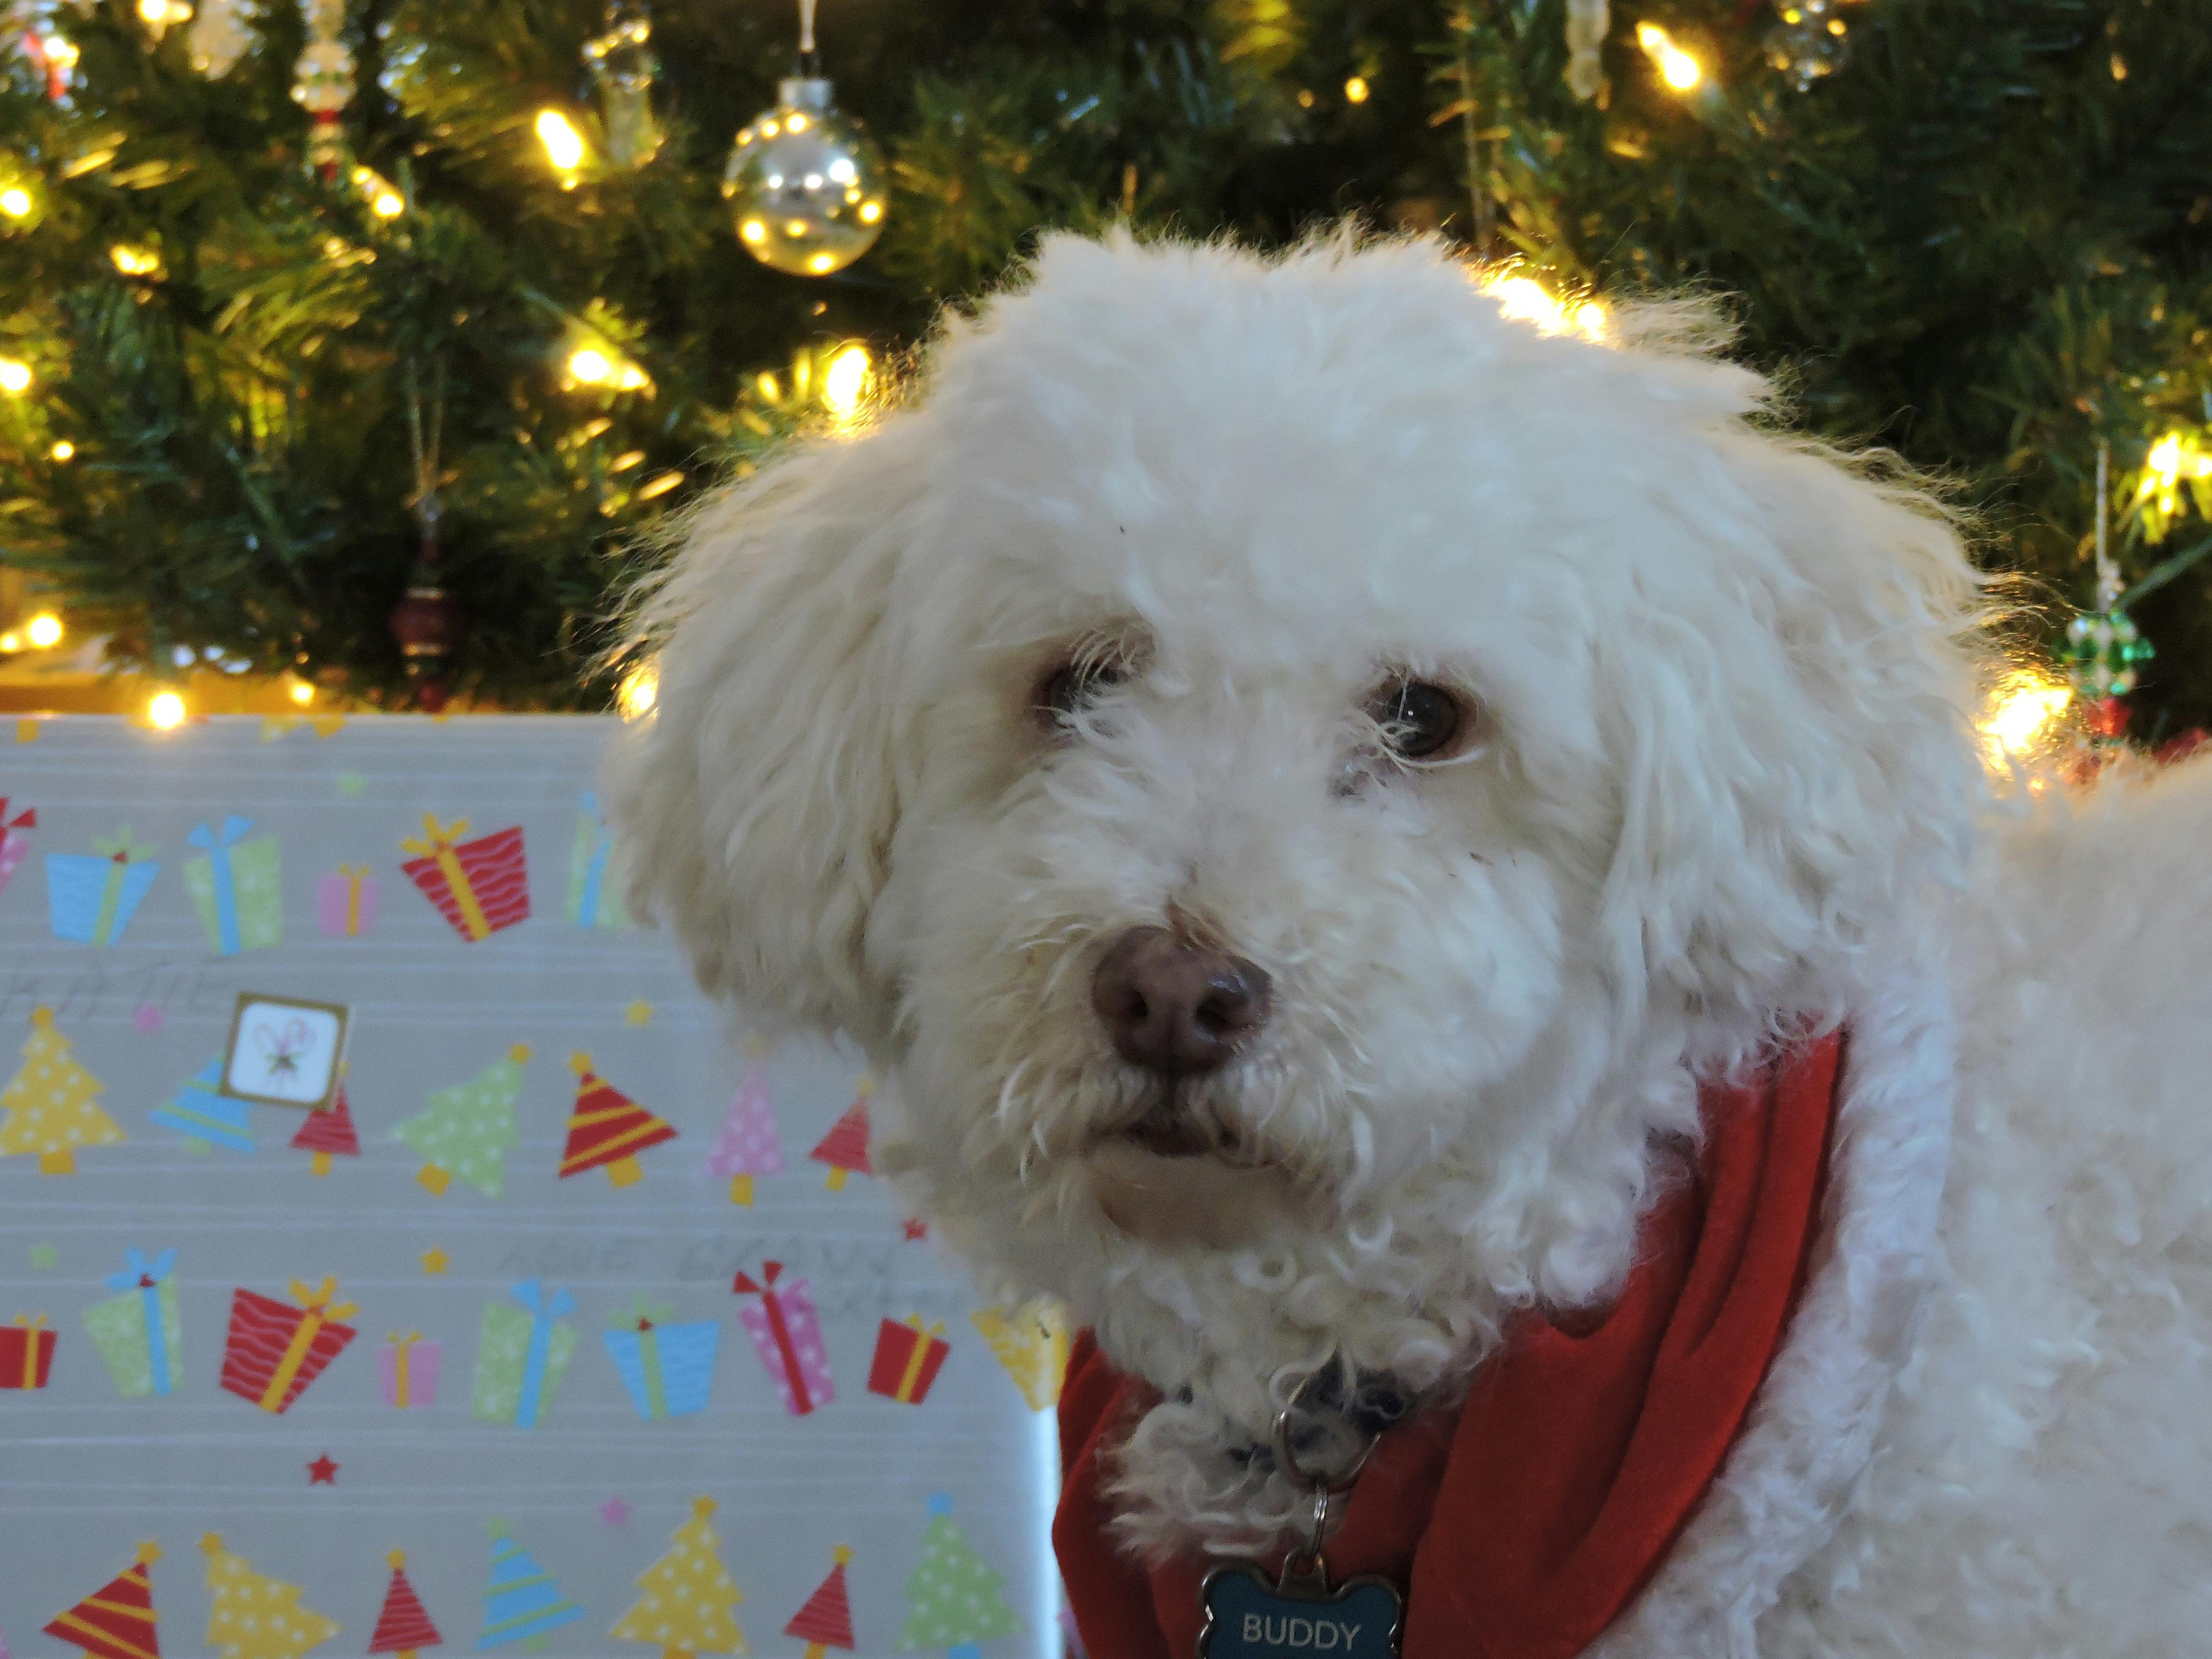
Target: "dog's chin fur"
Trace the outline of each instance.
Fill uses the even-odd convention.
[[[1434,242],[1322,240],[1280,257],[1054,239],[1021,286],[944,329],[904,399],[859,434],[802,446],[698,509],[640,625],[659,654],[659,707],[617,756],[611,791],[639,906],[678,931],[705,985],[759,1018],[853,1034],[884,1076],[876,1159],[994,1289],[1062,1297],[1117,1365],[1159,1393],[1117,1460],[1121,1525],[1145,1549],[1256,1547],[1291,1518],[1293,1494],[1237,1459],[1310,1380],[1334,1367],[1441,1397],[1462,1384],[1517,1309],[1601,1303],[1627,1273],[1660,1140],[1695,1135],[1695,1081],[1842,1013],[1874,936],[1959,875],[1984,795],[1972,730],[1978,590],[1942,514],[1910,489],[1771,428],[1757,379],[1705,353],[1687,313],[1620,313],[1600,344],[1514,321]],[[1261,963],[1274,981],[1272,1018],[1229,1066],[1184,1088],[1184,1157],[1128,1133],[1158,1106],[1152,1082],[1118,1060],[1090,1005],[1090,974],[1109,941],[1133,925],[1182,927]],[[1367,709],[1393,675],[1448,683],[1468,699],[1471,738],[1440,765],[1399,764]],[[1054,664],[1108,653],[1127,677],[1056,727],[1032,707]]]

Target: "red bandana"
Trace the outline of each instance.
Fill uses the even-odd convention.
[[[1530,1316],[1479,1374],[1463,1407],[1421,1415],[1386,1433],[1358,1482],[1327,1553],[1333,1577],[1377,1572],[1408,1591],[1404,1659],[1573,1659],[1614,1620],[1651,1578],[1721,1468],[1786,1333],[1804,1279],[1824,1188],[1842,1044],[1833,1034],[1777,1058],[1749,1085],[1700,1091],[1707,1137],[1696,1181],[1683,1182],[1646,1217],[1639,1259],[1621,1296],[1595,1327],[1571,1333]],[[1054,1538],[1079,1632],[1091,1659],[1194,1659],[1200,1622],[1199,1583],[1211,1561],[1182,1558],[1148,1571],[1112,1546],[1099,1462],[1150,1392],[1109,1370],[1086,1331],[1075,1342],[1059,1413],[1066,1477]]]

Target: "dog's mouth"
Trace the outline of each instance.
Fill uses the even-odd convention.
[[[1163,1158],[1181,1159],[1210,1157],[1234,1165],[1251,1163],[1249,1151],[1234,1131],[1193,1108],[1179,1087],[1170,1084],[1151,1101],[1139,1117],[1111,1132],[1108,1137]]]

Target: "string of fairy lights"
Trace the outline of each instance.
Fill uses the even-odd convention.
[[[734,135],[721,186],[738,244],[765,266],[800,277],[830,276],[865,254],[881,234],[889,204],[883,155],[861,124],[839,108],[815,42],[815,0],[798,0],[796,71],[779,82],[777,100]],[[2123,591],[2108,547],[2113,483],[2109,442],[2100,440],[2094,545],[2099,582],[2094,607],[2074,620],[2063,654],[2065,677],[2022,666],[2002,686],[1983,728],[1995,754],[2020,755],[2047,741],[2069,705],[2087,705],[2092,734],[2116,740],[2126,723],[2120,704],[2149,651],[2125,611],[2138,592]],[[566,192],[654,164],[665,138],[654,101],[660,70],[646,0],[610,0],[600,27],[581,49],[596,109],[546,103],[529,124],[548,174]],[[403,228],[413,208],[407,191],[347,154],[343,117],[354,95],[355,59],[342,37],[345,0],[298,0],[307,30],[293,92],[312,118],[307,163],[325,183],[349,183],[375,222]],[[2143,544],[2158,545],[2190,512],[2212,520],[2212,393],[2201,429],[2177,423],[2142,446],[2141,465],[2117,482],[2123,520]],[[560,389],[597,398],[655,396],[638,332],[600,301],[562,314],[549,356]],[[1850,40],[1833,0],[1771,0],[1775,15],[1762,41],[1765,60],[1803,91],[1848,64]],[[204,75],[223,75],[251,43],[251,0],[135,0],[135,11],[151,35],[189,23],[192,62]],[[1596,296],[1557,294],[1526,270],[1504,269],[1478,278],[1506,313],[1541,330],[1606,340],[1608,314]],[[1632,33],[1657,84],[1706,119],[1721,112],[1727,96],[1699,46],[1647,18]],[[844,342],[797,362],[791,380],[841,428],[862,418],[874,367],[864,345]],[[58,25],[55,0],[14,0],[15,36],[58,103],[68,98],[80,53]],[[1567,0],[1567,82],[1578,99],[1604,97],[1600,49],[1610,36],[1609,0]],[[34,231],[46,212],[47,180],[40,170],[0,151],[0,235]],[[68,629],[51,608],[0,630],[0,658],[60,647]],[[159,246],[121,240],[107,248],[108,263],[124,281],[157,283],[166,272]],[[38,383],[33,362],[0,354],[0,398],[25,398]],[[619,704],[629,716],[650,708],[654,688],[647,664],[623,681]],[[165,727],[190,717],[182,695],[165,688],[149,700],[148,719]],[[628,498],[648,503],[681,486],[684,472],[666,470],[639,480]],[[64,181],[107,166],[117,152],[97,148],[55,168]],[[374,250],[332,234],[323,251],[333,261],[374,260]],[[778,407],[793,396],[772,373],[757,376],[757,396]],[[1343,82],[1346,104],[1364,104],[1371,94],[1370,70]],[[2160,580],[2212,549],[2210,538],[2160,566]],[[288,694],[301,708],[315,701],[314,685],[292,676]],[[47,452],[57,465],[74,459],[76,444],[61,438]],[[642,451],[615,458],[615,473],[643,465]]]

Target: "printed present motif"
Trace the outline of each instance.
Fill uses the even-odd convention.
[[[356,1328],[340,1322],[356,1310],[352,1304],[336,1301],[337,1279],[327,1275],[316,1288],[295,1279],[289,1287],[296,1306],[290,1306],[241,1287],[234,1291],[220,1381],[222,1388],[276,1415],[284,1412],[357,1334]]]
[[[922,1404],[949,1352],[949,1344],[942,1340],[942,1323],[924,1327],[921,1315],[915,1313],[901,1322],[886,1318],[881,1321],[867,1383],[867,1390],[904,1403]]]
[[[152,846],[140,844],[127,824],[112,836],[94,839],[94,855],[56,854],[46,854],[50,930],[58,939],[109,946],[120,937],[158,875],[160,864],[151,859]]]
[[[185,840],[207,855],[186,861],[182,877],[209,944],[223,956],[235,956],[246,950],[270,948],[282,943],[282,884],[278,843],[271,835],[245,840],[252,827],[251,820],[227,815],[219,832],[203,822],[188,833]]]
[[[782,1264],[768,1261],[758,1281],[742,1271],[734,1278],[733,1289],[739,1296],[760,1298],[740,1305],[739,1318],[787,1412],[802,1416],[834,1400],[835,1395],[816,1309],[807,1280],[802,1278],[781,1281]]]
[[[118,1294],[87,1308],[81,1317],[121,1396],[127,1398],[171,1395],[183,1382],[180,1308],[174,1279],[175,1249],[166,1249],[149,1261],[135,1246],[126,1251],[126,1269],[106,1279],[106,1286]]]
[[[9,814],[9,799],[0,795],[0,892],[4,892],[13,873],[27,855],[29,846],[29,832],[37,827],[35,809],[23,808],[11,818]]]
[[[335,871],[317,878],[318,920],[319,932],[326,937],[357,937],[367,933],[374,924],[380,886],[368,865],[339,865]]]
[[[250,1154],[258,1150],[250,1124],[251,1104],[223,1092],[221,1085],[222,1060],[219,1055],[182,1085],[173,1100],[150,1113],[149,1121],[182,1133],[191,1140]]]
[[[379,1354],[380,1383],[386,1405],[401,1410],[427,1408],[434,1404],[441,1354],[441,1344],[423,1339],[419,1332],[398,1333],[389,1333],[386,1343]]]
[[[744,1206],[752,1204],[754,1177],[781,1173],[785,1165],[765,1068],[756,1060],[748,1068],[742,1085],[721,1124],[704,1167],[709,1174],[730,1178],[732,1203]]]
[[[642,1292],[634,1296],[632,1311],[612,1316],[613,1328],[602,1333],[603,1340],[640,1419],[649,1421],[702,1412],[708,1406],[720,1329],[718,1321],[672,1323],[673,1306],[649,1303]]]
[[[46,1316],[42,1313],[35,1316],[16,1315],[11,1326],[0,1326],[0,1390],[34,1390],[46,1388],[58,1334],[46,1328]]]
[[[635,1157],[640,1151],[676,1138],[677,1130],[595,1075],[588,1053],[573,1053],[570,1064],[578,1081],[559,1177],[565,1178],[594,1168],[605,1168],[611,1185],[618,1188],[635,1183],[643,1174]]]
[[[72,1042],[54,1025],[52,1010],[42,1006],[32,1010],[32,1033],[22,1048],[23,1065],[0,1092],[0,1156],[36,1154],[42,1176],[73,1173],[75,1150],[80,1146],[112,1145],[125,1140],[124,1132],[99,1106],[101,1084],[72,1057]]]
[[[1068,1358],[1068,1333],[1065,1312],[1048,1298],[1038,1298],[1018,1306],[984,1309],[971,1314],[971,1322],[983,1336],[1034,1412],[1053,1408],[1059,1401]]]
[[[576,1332],[560,1317],[575,1310],[574,1298],[563,1288],[549,1289],[534,1279],[511,1287],[520,1310],[496,1303],[487,1304],[483,1316],[471,1410],[479,1418],[531,1429],[537,1425],[564,1377],[577,1344]]]
[[[614,866],[612,832],[605,823],[595,793],[586,790],[580,797],[580,811],[572,849],[567,899],[567,915],[570,923],[585,927],[618,929],[630,926],[621,895],[621,882]]]
[[[514,826],[471,841],[460,841],[470,824],[466,817],[442,826],[434,814],[424,814],[424,836],[403,840],[402,850],[417,854],[400,867],[465,939],[473,942],[530,918],[531,910],[523,830]]]

